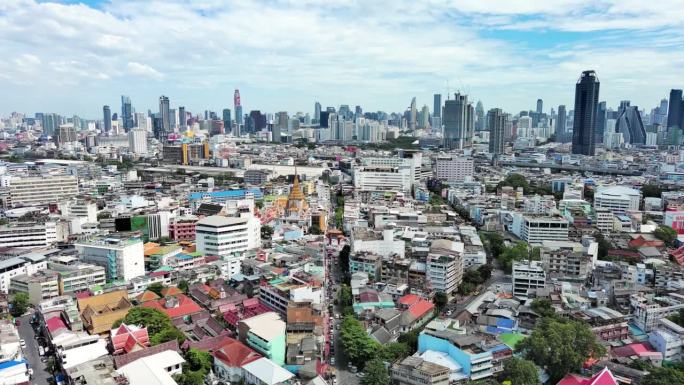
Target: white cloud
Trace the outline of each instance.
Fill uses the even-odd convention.
[[[146,77],[157,80],[163,79],[163,74],[155,69],[148,65],[136,62],[130,62],[127,64],[127,68],[130,74]]]

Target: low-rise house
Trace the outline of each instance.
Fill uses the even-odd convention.
[[[226,336],[223,341],[212,353],[214,360],[213,370],[216,376],[221,380],[238,383],[243,377],[243,366],[263,357],[255,351],[239,341]]]
[[[175,384],[173,376],[182,373],[182,366],[185,361],[178,352],[171,350],[166,350],[158,353],[140,358],[125,365],[118,367],[117,372],[125,376],[128,380],[130,385],[147,385],[156,383],[161,384]]]
[[[390,369],[390,378],[393,385],[449,385],[449,368],[444,366],[426,361],[419,357],[412,356],[404,359],[400,362],[393,364]]]

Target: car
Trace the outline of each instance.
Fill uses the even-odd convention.
[[[331,365],[335,365],[335,357],[331,357],[330,359],[330,363]]]
[[[452,311],[450,310],[449,309],[446,313],[447,316],[451,316],[452,315]]]
[[[20,342],[20,346],[23,348],[27,347],[26,346],[26,341],[23,339],[21,339]]]
[[[362,372],[360,372],[356,374],[358,376],[356,377],[362,378],[366,375]]]
[[[357,373],[358,370],[356,366],[352,365],[350,369],[350,372],[353,373]]]
[[[338,382],[337,378],[333,378],[333,382],[332,383],[333,385],[337,385],[338,383]]]

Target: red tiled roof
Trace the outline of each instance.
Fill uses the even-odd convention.
[[[606,367],[592,377],[588,378],[573,374],[569,374],[564,377],[557,385],[618,385],[617,381],[614,377],[609,369]]]
[[[141,306],[151,308],[155,308],[167,314],[171,319],[187,316],[202,311],[202,308],[190,298],[183,294],[179,294],[174,297],[178,300],[178,306],[166,308],[167,298],[162,298],[156,301],[149,301],[142,304]]]
[[[228,337],[226,337],[225,341],[220,348],[213,352],[213,356],[229,367],[241,367],[262,357],[261,355],[239,341]]]
[[[122,323],[117,329],[113,331],[111,337],[114,350],[114,354],[129,353],[137,349],[135,347],[144,348],[149,347],[150,343],[147,328],[142,328],[135,330],[127,325]]]
[[[421,297],[415,294],[409,294],[399,298],[398,302],[399,304],[411,306],[421,300]]]
[[[57,330],[64,328],[66,329],[67,327],[63,320],[62,320],[60,316],[56,316],[51,318],[46,321],[46,325],[48,330],[51,334],[55,332]]]
[[[625,346],[619,347],[612,349],[611,354],[618,357],[624,357],[639,356],[645,353],[655,352],[649,343],[634,343]]]
[[[171,296],[175,296],[179,294],[183,294],[182,290],[176,287],[172,286],[168,287],[166,287],[161,290],[161,296],[164,297]]]
[[[140,294],[137,298],[140,303],[150,301],[157,300],[161,297],[154,292],[147,290],[146,291]]]
[[[419,300],[419,301],[410,306],[408,310],[412,315],[418,319],[422,317],[429,312],[433,310],[435,306],[432,302],[422,299]]]

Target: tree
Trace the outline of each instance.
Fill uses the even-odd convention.
[[[261,225],[261,239],[263,240],[267,239],[271,239],[273,235],[273,231],[274,232],[272,227],[267,225],[263,225],[262,227]]]
[[[649,369],[649,374],[641,381],[641,385],[656,385],[667,384],[672,385],[677,384],[679,385],[684,384],[684,371],[669,367],[654,367]]]
[[[137,307],[130,310],[124,318],[114,323],[114,328],[123,323],[142,326],[147,328],[151,344],[155,345],[175,339],[179,340],[180,345],[185,339],[185,335],[172,324],[170,318],[164,313],[157,309],[142,307]]]
[[[185,280],[180,280],[178,283],[177,287],[182,291],[187,294],[187,293],[189,289],[189,285],[187,281]]]
[[[411,353],[415,352],[418,348],[418,340],[421,328],[417,328],[402,334],[398,338],[398,342],[406,344],[410,350]]]
[[[159,296],[161,297],[162,295],[162,291],[165,287],[162,283],[158,282],[154,282],[156,283],[153,283],[147,287],[147,290],[153,292]]]
[[[339,253],[338,256],[338,260],[341,277],[343,283],[349,284],[351,279],[350,270],[349,259],[351,250],[349,245],[345,245]]]
[[[610,242],[606,240],[602,233],[598,232],[597,232],[593,234],[598,244],[598,259],[604,260],[607,258],[608,252],[611,248],[611,246]]]
[[[381,350],[377,356],[384,361],[391,362],[407,357],[410,353],[410,347],[406,343],[400,342],[396,342],[392,343],[389,343],[383,346]]]
[[[174,340],[178,341],[179,345],[183,344],[187,337],[180,330],[175,327],[171,327],[164,329],[159,332],[154,334],[150,336],[150,341],[151,345],[158,345],[162,343]]]
[[[515,188],[522,187],[524,192],[528,191],[530,186],[526,179],[523,175],[516,173],[512,173],[505,178],[504,181],[500,182],[497,187],[509,186]]]
[[[580,371],[585,360],[590,357],[599,358],[605,355],[605,349],[597,340],[595,335],[585,323],[564,318],[553,318],[545,317],[537,324],[528,338],[518,343],[516,349],[520,351],[523,357],[530,360],[547,371],[551,383],[556,383],[568,373]]]
[[[527,360],[514,357],[504,362],[504,370],[502,376],[503,380],[509,380],[512,384],[519,385],[535,385],[539,384],[539,378],[537,368],[533,362],[528,360]]]
[[[475,291],[476,285],[470,282],[463,281],[458,287],[458,293],[462,295],[468,295]]]
[[[194,348],[190,348],[185,355],[185,360],[186,358],[188,368],[192,371],[197,371],[202,372],[205,374],[211,370],[213,362],[213,357],[208,353],[204,351],[198,350]]]
[[[654,232],[654,236],[659,239],[663,241],[667,246],[673,246],[674,242],[677,238],[677,232],[670,227],[665,225],[660,225],[662,226],[658,226]]]
[[[660,186],[655,184],[646,184],[644,185],[643,185],[641,190],[644,198],[648,197],[652,197],[659,198],[662,196],[662,190]]]
[[[370,337],[361,323],[351,315],[347,315],[344,319],[342,323],[340,335],[342,346],[347,356],[357,367],[361,367],[376,355],[382,346],[378,342]]]
[[[491,277],[493,269],[491,265],[481,265],[477,270],[479,274],[483,281],[483,282],[489,280]]]
[[[347,285],[343,284],[340,289],[339,294],[339,304],[341,308],[341,311],[344,316],[353,314],[353,298],[351,288]]]
[[[17,317],[21,316],[27,311],[29,302],[29,298],[28,294],[24,293],[16,293],[11,303],[11,312],[12,316]]]
[[[433,302],[438,312],[442,312],[440,311],[446,306],[448,302],[448,298],[446,293],[439,291],[440,292],[436,292],[433,298]]]
[[[512,269],[513,262],[516,261],[527,259],[530,257],[530,252],[528,248],[528,244],[519,240],[514,246],[510,247],[506,247],[503,252],[499,257],[499,261],[502,265],[505,272],[511,273]]]
[[[532,301],[531,306],[532,310],[543,317],[555,316],[555,312],[553,308],[550,300],[545,298],[537,298]]]
[[[361,381],[361,385],[386,385],[390,383],[390,380],[387,369],[384,364],[380,359],[374,359],[368,363],[364,371],[365,375]]]

